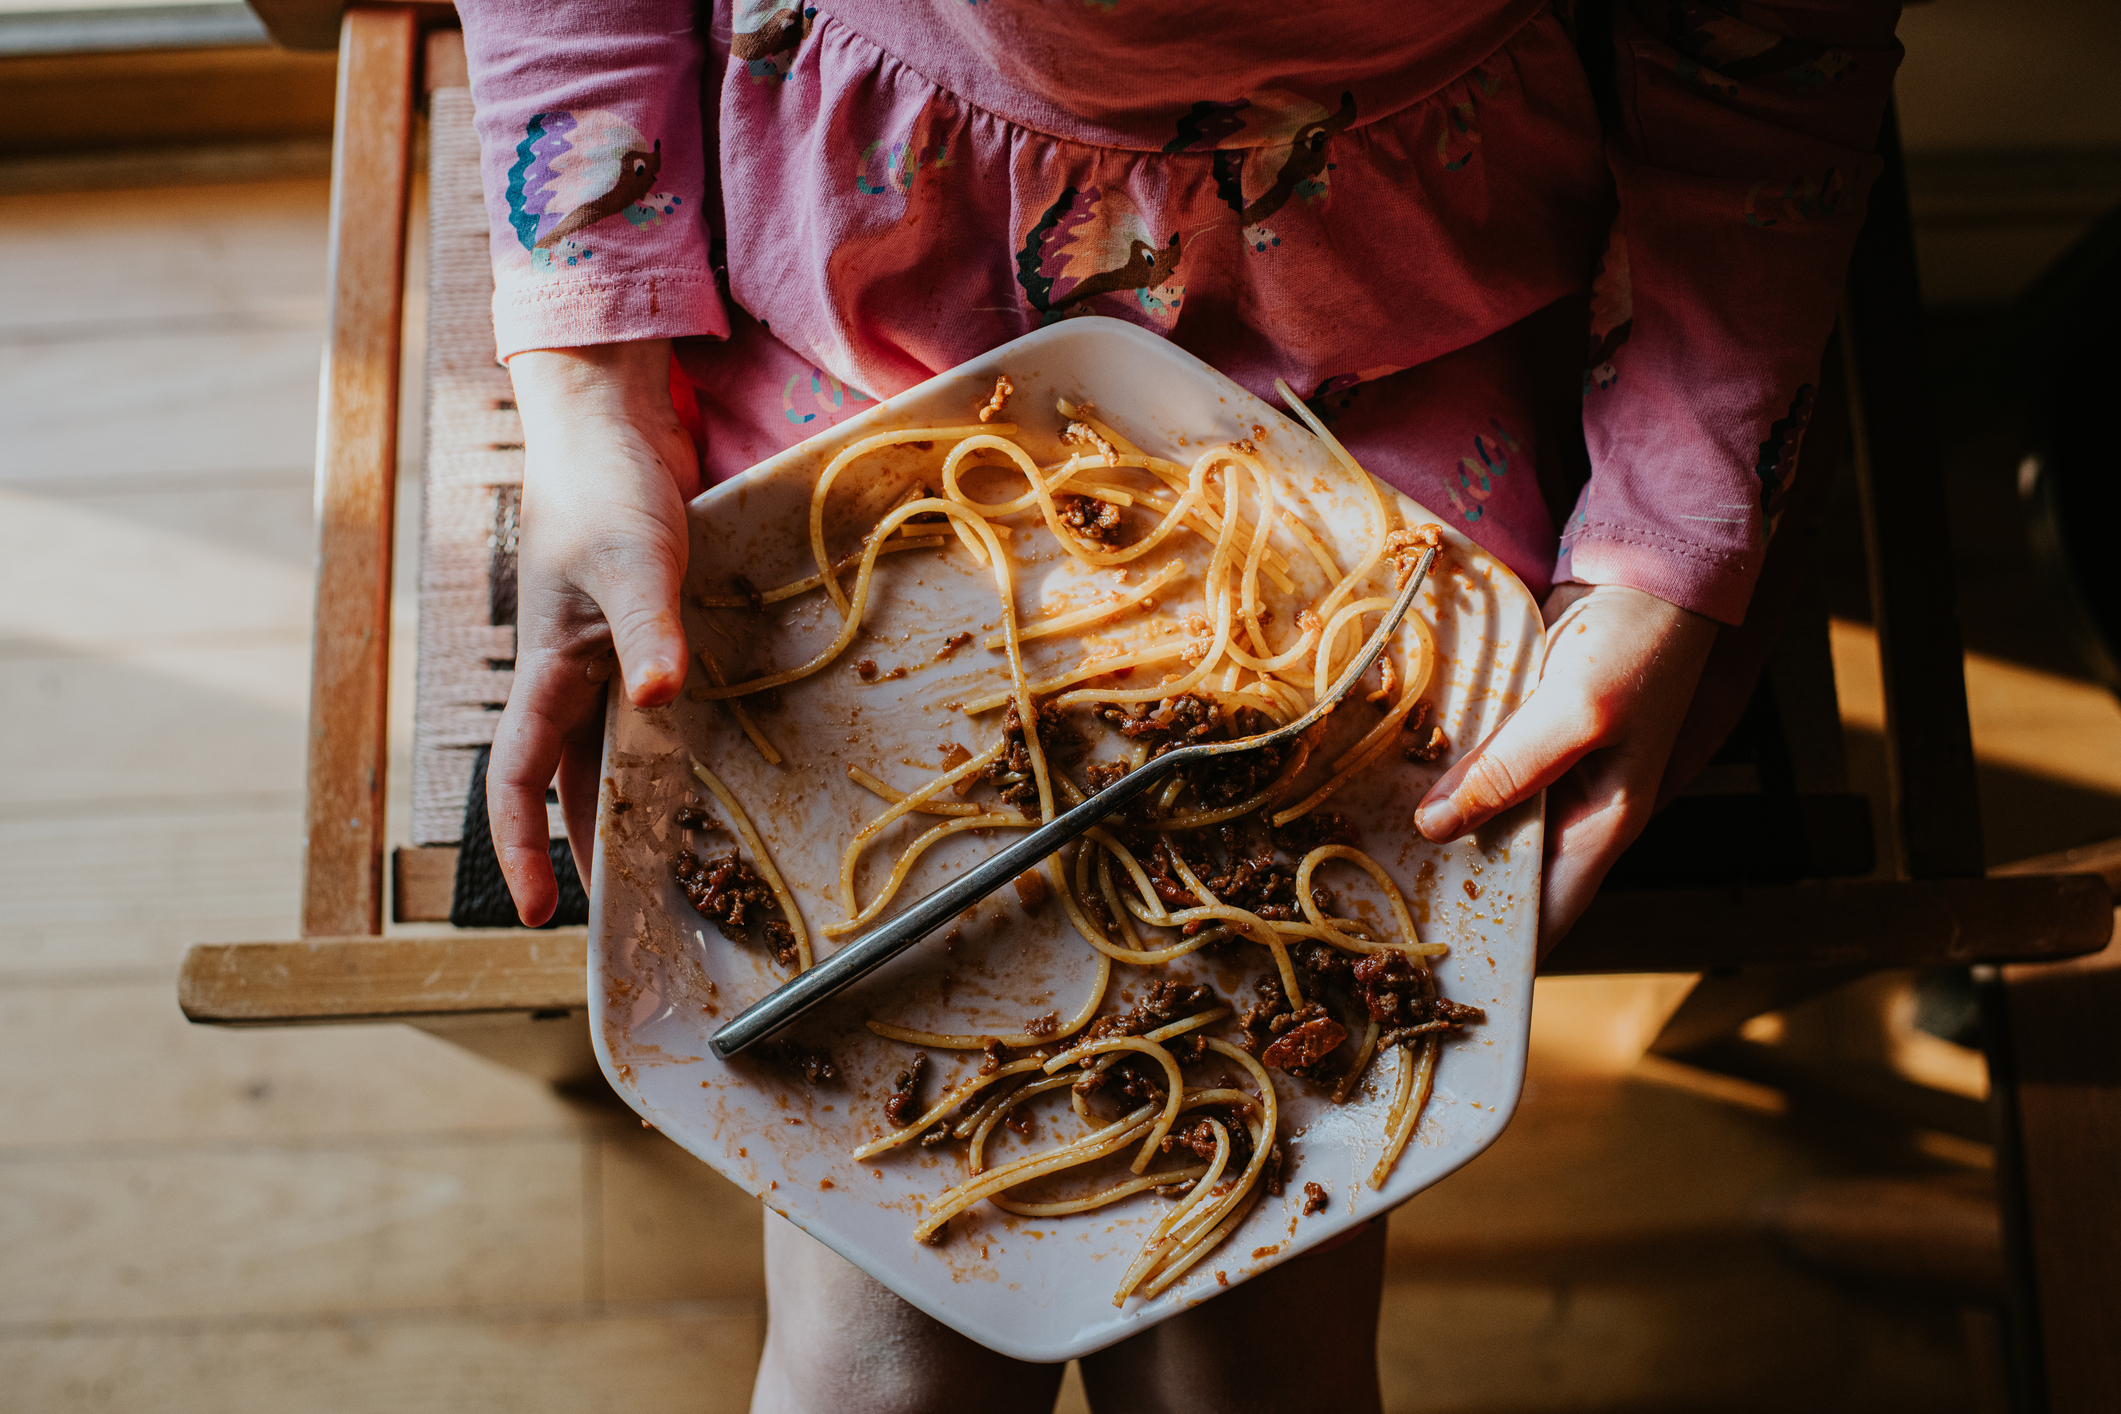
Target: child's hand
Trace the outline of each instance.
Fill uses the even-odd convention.
[[[1618,855],[1640,834],[1655,805],[1665,768],[1718,628],[1716,622],[1637,590],[1616,586],[1558,585],[1546,601],[1547,652],[1538,687],[1495,733],[1436,782],[1416,816],[1421,833],[1438,842],[1457,838],[1507,808],[1549,787],[1539,949],[1541,957],[1574,925]]]
[[[638,707],[673,700],[687,678],[688,648],[677,612],[687,559],[686,502],[700,489],[695,450],[671,407],[667,340],[520,353],[510,362],[527,448],[518,557],[518,639],[514,682],[490,757],[487,796],[495,849],[521,919],[534,927],[553,915],[558,893],[549,857],[545,793],[558,769],[561,801],[578,870],[588,880],[597,797],[605,689],[615,651],[626,692]]]

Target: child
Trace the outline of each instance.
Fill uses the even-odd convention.
[[[1741,622],[1791,475],[1875,159],[1870,154],[1898,56],[1891,0],[1415,1],[1399,5],[1209,5],[1173,0],[848,0],[833,10],[718,4],[700,33],[691,0],[609,0],[592,6],[461,0],[493,231],[499,352],[511,364],[527,440],[516,679],[488,771],[493,838],[524,921],[552,913],[543,795],[557,768],[573,839],[592,839],[604,686],[615,665],[636,704],[670,701],[688,670],[676,599],[687,556],[684,503],[699,491],[862,408],[1029,330],[1078,313],[1111,314],[1163,333],[1265,396],[1277,375],[1304,391],[1366,467],[1472,535],[1545,597],[1550,645],[1540,686],[1513,719],[1457,762],[1422,803],[1420,829],[1440,842],[1548,788],[1542,948],[1561,937],[1650,814],[1717,627]],[[1373,1409],[1382,1227],[1295,1262],[1083,1362],[1097,1410]],[[920,1315],[785,1223],[768,1219],[771,1326],[754,1409],[1049,1409],[1059,1372],[994,1356]],[[1574,443],[1591,471],[1559,529],[1542,492],[1569,464]],[[1579,352],[1558,391],[1540,377],[1557,321]],[[1581,442],[1544,415],[1580,398]]]

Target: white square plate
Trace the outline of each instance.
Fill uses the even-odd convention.
[[[1053,903],[1028,914],[1011,890],[992,896],[946,938],[931,938],[800,1026],[800,1037],[830,1049],[842,1078],[819,1088],[768,1061],[716,1058],[709,1032],[782,980],[762,951],[728,941],[694,911],[672,878],[673,857],[688,841],[671,817],[697,793],[687,755],[708,763],[748,808],[813,933],[841,919],[837,879],[845,842],[884,805],[847,778],[850,763],[907,790],[936,774],[945,742],[980,749],[999,731],[998,713],[969,718],[956,703],[1007,683],[1003,656],[974,645],[939,658],[947,636],[998,627],[994,582],[960,547],[883,557],[863,636],[832,666],[754,710],[785,764],[769,767],[720,703],[691,700],[640,712],[612,694],[591,894],[590,989],[596,1050],[612,1085],[651,1124],[923,1310],[990,1348],[1027,1361],[1061,1361],[1098,1349],[1383,1213],[1467,1162],[1500,1135],[1518,1099],[1527,1041],[1543,837],[1539,803],[1515,810],[1468,842],[1434,847],[1413,830],[1413,808],[1447,762],[1495,728],[1534,684],[1544,638],[1537,606],[1513,574],[1459,534],[1453,532],[1415,609],[1434,624],[1442,661],[1427,698],[1453,747],[1437,765],[1409,764],[1394,750],[1332,801],[1409,898],[1425,940],[1451,945],[1435,967],[1444,996],[1485,1007],[1487,1019],[1444,1045],[1427,1113],[1381,1192],[1363,1182],[1380,1155],[1395,1056],[1383,1056],[1346,1106],[1277,1073],[1289,1183],[1181,1281],[1156,1299],[1111,1303],[1117,1280],[1170,1200],[1143,1195],[1089,1214],[1034,1221],[982,1205],[953,1221],[941,1246],[920,1246],[910,1233],[924,1202],[963,1177],[957,1149],[904,1148],[858,1163],[848,1152],[887,1129],[881,1105],[911,1049],[867,1032],[867,1018],[976,1034],[1017,1031],[1043,1012],[1073,1013],[1089,987],[1095,957]],[[805,527],[815,477],[836,450],[878,430],[968,423],[1005,369],[1017,388],[1007,411],[1035,456],[1060,458],[1058,397],[1088,403],[1145,450],[1189,464],[1202,446],[1252,438],[1279,474],[1278,493],[1351,566],[1372,534],[1368,496],[1307,430],[1175,346],[1122,321],[1082,316],[1039,331],[886,401],[695,500],[686,617],[691,642],[711,645],[732,682],[802,662],[831,640],[839,621],[819,592],[753,610],[697,607],[696,594],[728,594],[734,573],[767,587],[813,574]],[[833,493],[832,553],[843,554],[909,482],[934,476],[943,448],[895,447],[843,474]],[[1110,574],[1090,575],[1038,534],[1018,533],[1017,611],[1027,626],[1109,591]],[[1230,1000],[1272,965],[1250,948],[1149,970],[1115,969],[1109,1010],[1165,976],[1208,981]],[[1104,633],[1106,643],[1197,611],[1204,541],[1183,534],[1164,542],[1194,570],[1160,606]],[[961,833],[926,855],[898,898],[910,902],[995,846]],[[924,1102],[976,1068],[978,1055],[934,1051]],[[1082,657],[1084,641],[1051,639],[1026,646],[1033,677]],[[918,828],[900,825],[864,864],[864,899]],[[1382,709],[1360,706],[1313,760],[1331,759]],[[1065,1107],[1040,1109],[1038,1147],[1076,1126]],[[1329,883],[1360,910],[1377,908],[1341,865]],[[1387,488],[1404,525],[1440,519]],[[1323,586],[1323,572],[1292,554],[1289,572],[1308,590]],[[1325,1212],[1302,1216],[1306,1181],[1328,1190]],[[719,834],[691,843],[702,855],[732,846]],[[863,657],[878,665],[874,682],[852,670]],[[1389,565],[1369,592],[1389,592]]]

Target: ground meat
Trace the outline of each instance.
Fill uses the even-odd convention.
[[[1039,799],[1032,759],[1018,706],[1013,700],[1009,705],[1003,725],[1005,751],[980,774],[998,786],[1001,801],[1027,813],[1035,810]],[[1060,710],[1047,703],[1037,708],[1038,738],[1049,760],[1071,761],[1087,750],[1088,743]]]
[[[1050,890],[1045,878],[1037,867],[1018,875],[1014,882],[1015,890],[1026,913],[1035,915],[1041,910],[1050,896]]]
[[[753,867],[736,854],[702,860],[689,849],[679,851],[673,870],[675,879],[697,911],[714,922],[724,937],[737,942],[746,941],[753,924],[778,966],[791,967],[799,958],[793,930],[781,915],[772,891]],[[685,811],[680,812],[680,823],[684,823]]]
[[[1189,692],[1158,702],[1153,709],[1139,703],[1109,704],[1098,709],[1098,715],[1131,740],[1151,740],[1150,756],[1158,756],[1171,749],[1199,741],[1221,740],[1226,733],[1216,702]]]
[[[1109,460],[1117,460],[1119,454],[1110,442],[1093,428],[1084,423],[1078,421],[1069,423],[1062,433],[1062,442],[1081,447]]]
[[[711,828],[714,822],[699,804],[693,803],[681,807],[674,813],[673,822],[681,828],[695,830]]]
[[[999,787],[998,793],[1002,801],[1021,810],[1029,810],[1037,805],[1038,793],[1031,756],[1024,735],[1022,722],[1017,703],[1011,700],[1003,723],[1005,748],[1001,755],[979,774]]]
[[[762,938],[776,964],[783,968],[793,967],[800,959],[793,928],[776,916],[765,921],[761,929]]]
[[[1177,1149],[1187,1149],[1204,1162],[1212,1159],[1217,1148],[1217,1139],[1214,1128],[1208,1118],[1202,1117],[1175,1126],[1162,1142],[1161,1148],[1165,1153]]]
[[[1115,1096],[1122,1111],[1150,1102],[1161,1102],[1165,1096],[1164,1088],[1158,1082],[1164,1072],[1145,1057],[1123,1054],[1123,1058],[1108,1065],[1099,1065],[1100,1058],[1085,1059],[1083,1076],[1071,1087],[1071,1091],[1085,1099],[1116,1087]]]
[[[1238,1014],[1236,1021],[1241,1033],[1238,1044],[1255,1056],[1261,1054],[1271,1042],[1275,1034],[1271,1028],[1272,1021],[1287,1016],[1291,1010],[1279,978],[1271,973],[1257,981],[1255,988],[1259,1000]]]
[[[1329,944],[1303,939],[1290,946],[1291,959],[1307,992],[1314,995],[1330,985],[1351,983],[1353,958]]]
[[[1060,1026],[1060,1018],[1057,1012],[1050,1012],[1027,1023],[1025,1029],[1026,1033],[1035,1038],[1042,1040],[1050,1038],[1059,1032]]]
[[[952,741],[940,744],[938,749],[942,756],[941,764],[945,771],[952,770],[970,760],[972,755],[962,744]]]
[[[1391,950],[1368,955],[1355,962],[1352,973],[1357,999],[1370,1018],[1381,1024],[1379,1047],[1402,1046],[1423,1034],[1457,1029],[1468,1023],[1486,1020],[1482,1009],[1444,1000],[1435,994],[1433,978],[1425,968],[1418,968],[1401,952]]]
[[[757,612],[763,609],[764,603],[761,593],[745,575],[739,574],[731,576],[731,589],[736,596],[744,599],[750,610]]]
[[[1386,554],[1393,564],[1395,573],[1395,589],[1403,588],[1419,563],[1420,555],[1427,550],[1440,548],[1442,543],[1442,526],[1431,523],[1408,530],[1395,530],[1387,538]]]
[[[1089,496],[1063,494],[1055,498],[1059,521],[1081,539],[1106,548],[1115,548],[1125,544],[1125,526],[1118,506]]]
[[[1308,1216],[1323,1212],[1328,1205],[1328,1196],[1324,1188],[1316,1182],[1305,1182],[1303,1189],[1305,1198],[1302,1208],[1303,1215]]]
[[[772,892],[754,868],[735,853],[702,860],[690,850],[680,851],[674,869],[676,879],[699,914],[715,922],[724,935],[734,941],[743,940],[753,909],[762,914],[777,907]]]
[[[864,682],[874,682],[879,675],[879,669],[874,659],[864,657],[855,664],[856,675]]]
[[[1038,727],[1040,744],[1049,760],[1072,764],[1086,754],[1091,744],[1068,713],[1050,701],[1039,706]]]
[[[985,423],[989,422],[1004,410],[1007,400],[1014,392],[1013,385],[1007,374],[1003,373],[997,377],[996,383],[992,394],[985,405],[979,410],[978,417],[980,422]]]
[[[900,1071],[895,1079],[892,1090],[885,1100],[884,1109],[887,1122],[895,1129],[903,1128],[920,1114],[918,1094],[920,1083],[928,1064],[928,1057],[924,1051],[916,1051],[907,1069]]]
[[[1125,760],[1090,764],[1084,773],[1089,785],[1089,794],[1095,794],[1109,787],[1128,773],[1130,766]]]
[[[999,1039],[990,1037],[985,1040],[982,1049],[983,1054],[979,1074],[984,1075],[992,1074],[1005,1063],[1005,1049]]]
[[[758,1048],[757,1053],[761,1058],[779,1066],[799,1072],[808,1084],[815,1086],[832,1083],[840,1076],[829,1050],[783,1039],[769,1042]]]
[[[1169,836],[1160,834],[1144,860],[1140,851],[1135,851],[1160,899],[1169,908],[1187,908],[1198,906],[1201,902],[1180,880],[1182,876],[1176,867],[1177,851]],[[1199,930],[1189,925],[1189,932]]]
[[[1291,821],[1285,826],[1272,830],[1271,837],[1277,847],[1299,858],[1324,844],[1354,844],[1354,833],[1342,812],[1314,810]]]
[[[970,643],[973,637],[972,632],[966,631],[947,638],[943,646],[936,655],[937,660],[948,659],[959,649]]]
[[[1217,832],[1228,863],[1205,872],[1204,883],[1222,902],[1247,909],[1270,921],[1293,921],[1304,916],[1295,892],[1296,864],[1277,860],[1271,836],[1253,827],[1232,823]],[[1320,885],[1313,884],[1312,899],[1323,912],[1331,913],[1335,905],[1332,895]]]
[[[1439,760],[1450,748],[1449,740],[1441,728],[1432,728],[1426,739],[1419,738],[1418,733],[1410,734],[1412,738],[1404,748],[1403,757],[1409,761],[1426,764]]]
[[[1313,1003],[1291,1017],[1293,1024],[1281,1032],[1276,1040],[1266,1048],[1261,1057],[1265,1064],[1292,1074],[1314,1069],[1347,1039],[1346,1029],[1326,1014],[1322,1005]]]
[[[1142,1001],[1127,1013],[1101,1018],[1089,1028],[1084,1039],[1094,1041],[1116,1036],[1140,1036],[1184,1017],[1194,1015],[1219,1005],[1219,1000],[1210,986],[1163,980],[1153,984]]]
[[[1190,771],[1194,794],[1202,804],[1212,808],[1245,800],[1263,791],[1279,772],[1289,749],[1283,744],[1218,756],[1193,766]],[[1241,706],[1232,713],[1221,732],[1213,736],[1200,735],[1197,740],[1234,740],[1263,734],[1274,729],[1274,722],[1256,709]]]

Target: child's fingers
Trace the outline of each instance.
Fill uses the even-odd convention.
[[[665,555],[650,552],[611,556],[588,576],[587,587],[610,628],[628,698],[638,707],[658,707],[674,699],[684,684],[688,669],[688,647],[678,610],[681,570]]]
[[[559,796],[577,872],[586,891],[591,879],[594,837],[601,769],[601,740],[567,742],[563,748],[558,773]]]
[[[1580,696],[1550,687],[1535,692],[1501,727],[1436,781],[1417,812],[1416,825],[1424,836],[1438,843],[1456,838],[1546,787],[1599,742],[1598,723]]]
[[[1592,769],[1586,762],[1586,770],[1568,775],[1549,790],[1545,877],[1542,894],[1538,955],[1541,959],[1566,935],[1596,894],[1611,866],[1641,831],[1647,812],[1639,793],[1631,793],[1613,771]]]
[[[559,770],[570,836],[585,880],[593,832],[602,732],[604,681],[610,669],[578,653],[533,650],[520,657],[509,700],[497,729],[488,767],[487,786],[489,821],[497,857],[519,916],[526,926],[540,926],[552,916],[559,899],[550,858],[546,792]]]
[[[560,726],[533,700],[538,696],[535,669],[525,672],[520,664],[518,678],[497,731],[488,764],[487,795],[489,822],[496,855],[519,917],[525,926],[538,927],[550,919],[558,903],[557,883],[550,863],[545,794],[565,743]]]

